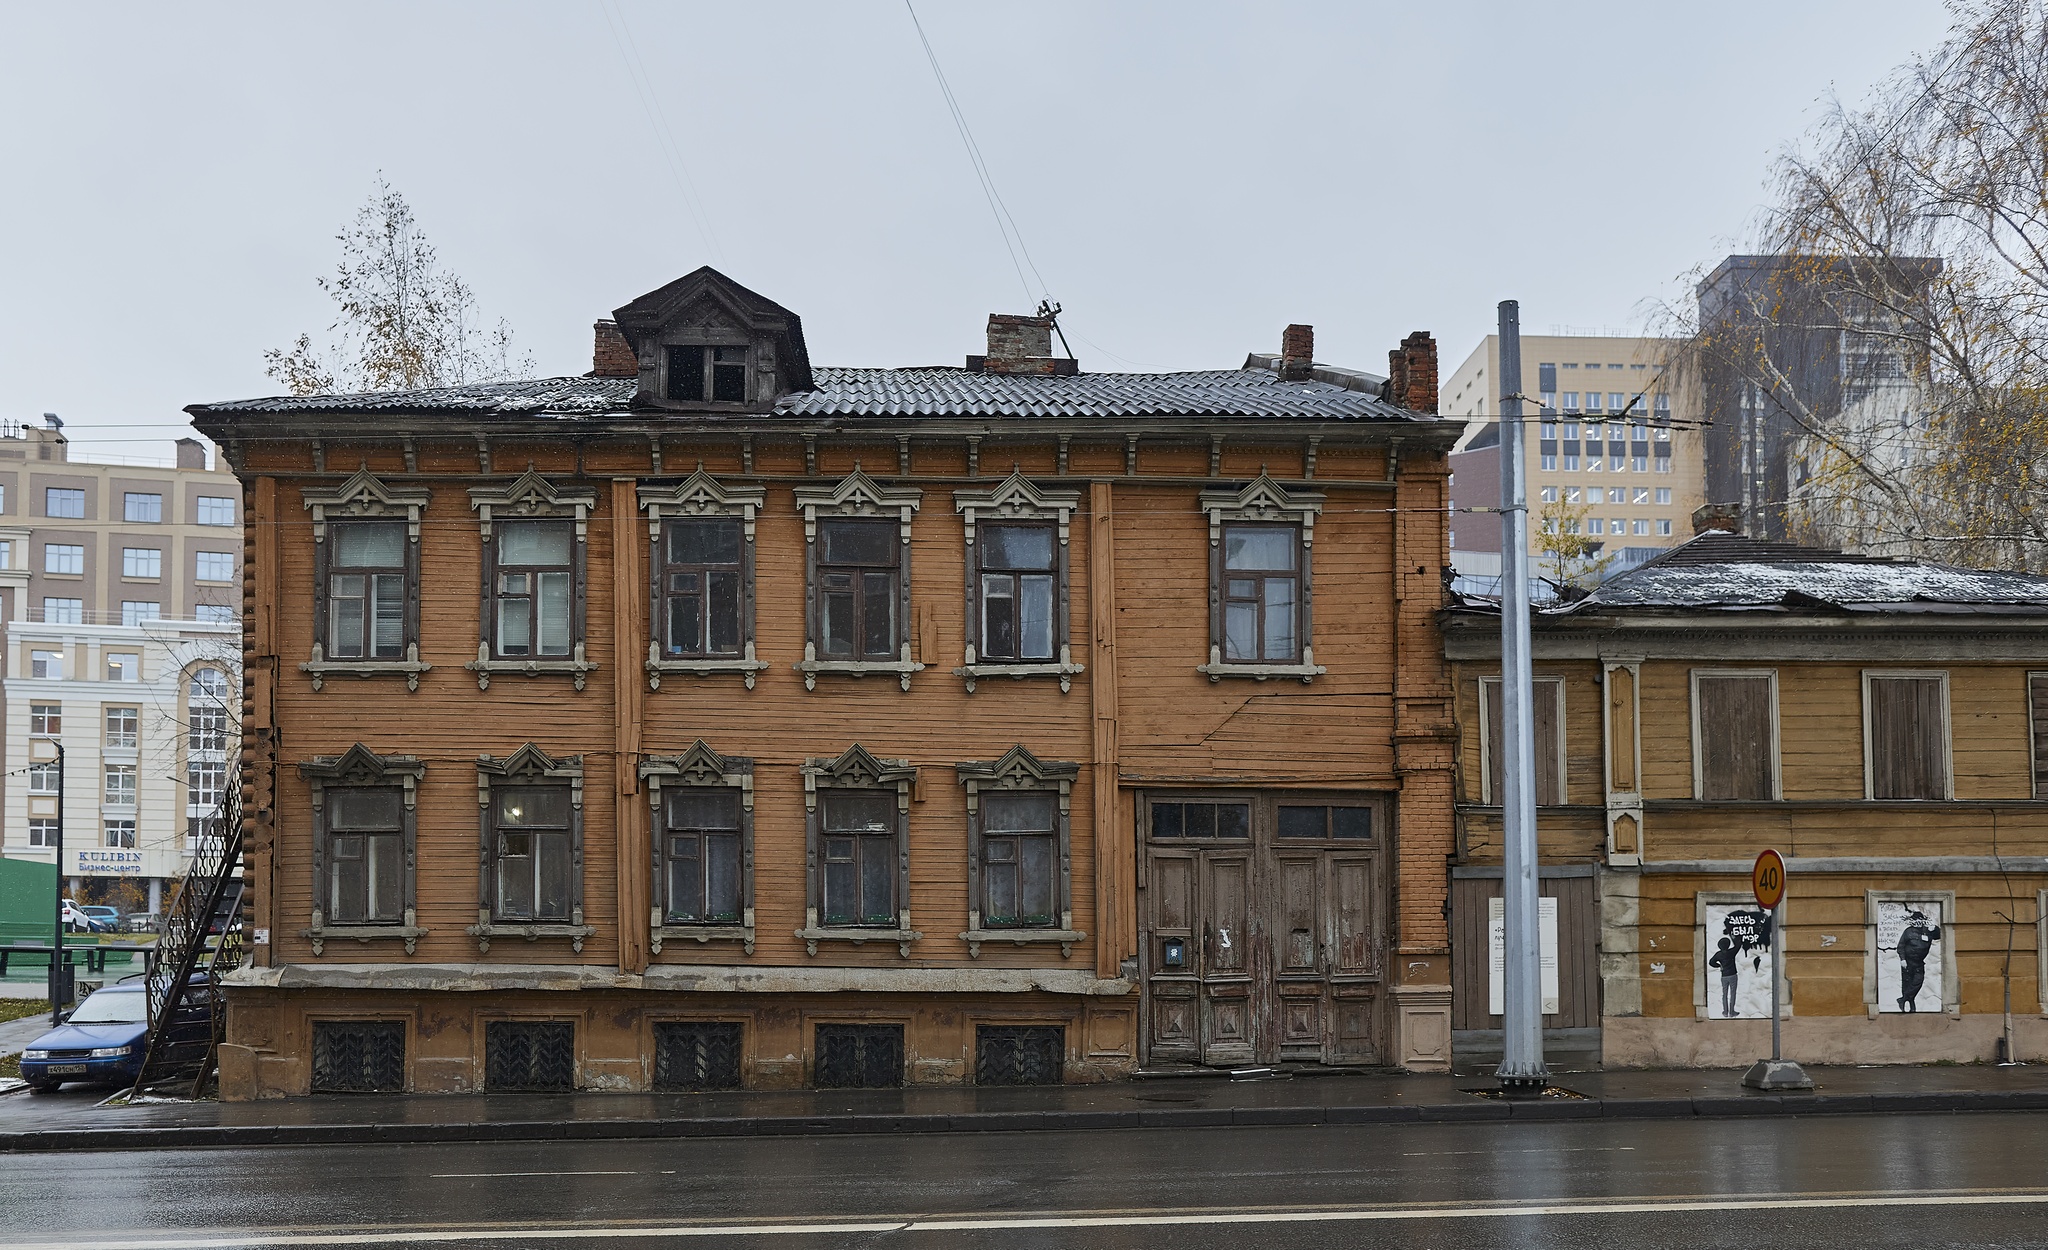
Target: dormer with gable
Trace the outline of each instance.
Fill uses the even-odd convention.
[[[784,393],[812,389],[811,370],[799,316],[705,266],[616,310],[616,324],[637,359],[638,381],[634,407],[678,411],[767,413]]]

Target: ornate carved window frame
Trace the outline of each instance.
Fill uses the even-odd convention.
[[[836,758],[809,758],[802,767],[806,810],[806,924],[794,934],[805,942],[807,954],[816,956],[819,941],[844,941],[860,945],[871,941],[896,942],[901,957],[909,957],[911,944],[924,936],[911,927],[908,812],[917,769],[902,760],[878,759],[856,741]],[[823,790],[857,790],[895,792],[898,812],[897,919],[896,928],[821,926],[819,919],[822,906],[822,818],[819,808],[819,792]]]
[[[1073,927],[1070,812],[1072,789],[1079,767],[1078,763],[1040,761],[1020,743],[994,761],[956,762],[955,771],[966,792],[969,841],[968,872],[969,929],[959,935],[968,945],[970,958],[978,958],[982,943],[1009,942],[1020,947],[1030,943],[1059,943],[1062,957],[1071,957],[1073,946],[1088,936]],[[988,929],[982,925],[984,810],[981,798],[984,792],[1026,792],[1057,793],[1058,803],[1055,832],[1058,854],[1057,900],[1060,921],[1056,927]]]
[[[1314,662],[1312,624],[1313,585],[1311,560],[1314,524],[1327,499],[1321,492],[1287,490],[1264,473],[1241,488],[1200,491],[1200,506],[1208,517],[1210,551],[1209,608],[1211,641],[1208,662],[1196,669],[1215,683],[1225,676],[1250,677],[1259,680],[1293,677],[1307,684],[1328,670]],[[1225,524],[1295,524],[1300,537],[1300,579],[1299,622],[1301,662],[1296,664],[1226,662],[1223,658],[1223,555],[1221,539]]]
[[[759,487],[727,486],[700,466],[689,476],[673,486],[641,484],[637,489],[639,505],[647,513],[649,532],[649,643],[645,668],[650,690],[659,691],[662,674],[674,673],[701,676],[736,672],[742,674],[747,689],[755,688],[757,673],[771,666],[757,658],[755,636],[756,590],[756,519],[765,504],[766,490]],[[738,518],[742,523],[741,606],[742,655],[738,659],[668,659],[662,654],[663,538],[665,520],[705,518]]]
[[[581,953],[585,939],[595,934],[595,926],[584,924],[584,842],[583,757],[579,755],[556,760],[530,741],[502,760],[479,754],[477,761],[477,792],[479,808],[479,922],[465,931],[477,940],[480,952],[488,952],[493,938],[523,938],[529,943],[544,937],[570,939],[574,952]],[[570,793],[571,915],[568,923],[548,921],[494,921],[496,869],[496,830],[491,814],[493,787],[498,784],[532,786],[552,784],[565,786]]]
[[[422,513],[431,500],[431,491],[423,487],[391,487],[365,467],[336,487],[306,487],[301,490],[303,505],[312,512],[315,545],[314,642],[310,659],[298,668],[311,676],[314,691],[322,690],[326,677],[341,675],[364,677],[391,675],[405,676],[409,692],[418,690],[419,677],[433,666],[420,660],[420,534]],[[407,525],[404,659],[328,659],[330,556],[327,529],[330,523],[360,520],[391,520],[404,519]]]
[[[715,941],[741,941],[747,954],[753,955],[756,941],[754,875],[754,759],[722,756],[699,738],[687,752],[673,757],[649,756],[639,765],[639,775],[646,785],[652,815],[650,940],[652,954],[660,955],[665,942],[694,940],[700,945]],[[665,923],[665,876],[666,817],[662,791],[666,787],[730,788],[739,791],[741,807],[741,923],[737,925],[701,924],[670,925]]]
[[[1070,692],[1073,678],[1086,670],[1073,660],[1071,651],[1070,562],[1071,518],[1080,508],[1080,491],[1041,489],[1018,469],[992,490],[957,490],[953,496],[955,508],[963,517],[966,549],[965,570],[966,637],[964,665],[953,672],[964,679],[967,692],[975,692],[977,679],[988,677],[1057,677],[1062,693]],[[982,663],[979,659],[981,608],[981,546],[977,542],[977,524],[1017,521],[1048,523],[1055,527],[1055,636],[1057,660],[1014,663]]]
[[[478,515],[482,543],[479,636],[476,660],[463,666],[476,674],[479,690],[487,690],[494,674],[524,675],[563,674],[572,676],[575,690],[585,689],[587,674],[599,666],[586,659],[587,545],[589,516],[598,500],[594,489],[557,487],[531,468],[506,486],[469,488],[470,506]],[[511,659],[494,656],[497,550],[493,530],[494,521],[540,519],[570,520],[575,525],[572,552],[571,656],[567,659]]]
[[[311,940],[315,957],[323,955],[325,942],[349,938],[366,943],[375,940],[403,940],[406,955],[414,955],[418,939],[429,932],[417,924],[417,787],[426,767],[418,757],[399,755],[379,756],[359,741],[340,756],[316,756],[299,764],[299,771],[310,784],[313,828],[311,924],[299,934]],[[326,923],[323,909],[327,876],[328,834],[325,795],[328,788],[402,788],[403,899],[402,920],[395,924],[335,925]]]
[[[806,639],[804,659],[793,667],[803,674],[806,690],[814,689],[817,675],[823,673],[861,677],[875,672],[898,675],[902,691],[910,690],[911,675],[927,667],[913,658],[911,603],[911,539],[913,519],[921,504],[923,491],[915,487],[886,487],[878,484],[857,467],[833,486],[795,487],[795,506],[804,518],[805,540]],[[817,526],[820,519],[884,519],[894,512],[899,526],[897,613],[900,650],[896,661],[820,660],[817,655],[824,626],[818,572]]]

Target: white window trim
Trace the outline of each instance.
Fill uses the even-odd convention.
[[[2048,797],[2035,772],[2035,764],[2041,744],[2039,740],[2039,727],[2035,724],[2033,712],[2033,683],[2037,681],[2048,682],[2048,671],[2030,670],[2024,674],[2023,697],[2023,709],[2028,725],[2028,769],[2030,776],[2031,792],[2034,798]],[[2044,1003],[2048,1003],[2048,981],[2043,982]],[[2048,948],[2044,948],[2044,958],[2048,958]]]
[[[729,788],[738,791],[741,803],[741,922],[736,925],[702,924],[666,925],[664,900],[656,896],[650,906],[650,953],[659,957],[666,942],[695,941],[701,946],[713,941],[740,941],[749,956],[755,952],[756,932],[754,885],[754,762],[751,758],[722,756],[700,738],[682,756],[646,756],[638,770],[647,790],[652,831],[650,895],[659,895],[667,888],[662,876],[666,869],[662,787]]]
[[[728,486],[700,467],[675,486],[638,485],[638,503],[648,516],[650,577],[659,579],[663,565],[662,536],[665,519],[719,517],[738,518],[742,524],[741,591],[742,654],[738,659],[703,658],[675,660],[664,658],[660,638],[665,624],[650,616],[647,655],[644,667],[651,691],[659,691],[662,674],[708,675],[734,672],[742,674],[746,689],[754,689],[757,673],[772,666],[756,654],[756,516],[765,506],[765,488]],[[657,588],[650,600],[650,611],[658,613],[663,596],[656,583]]]
[[[480,618],[476,659],[463,666],[477,675],[479,690],[488,690],[492,674],[514,674],[533,677],[545,674],[569,674],[577,691],[585,690],[587,675],[599,666],[587,659],[584,632],[587,592],[587,536],[589,515],[597,503],[594,489],[557,488],[532,468],[504,487],[474,487],[468,490],[471,508],[477,512],[482,543],[492,543],[494,513],[497,520],[565,519],[574,521],[574,542],[570,568],[572,587],[571,606],[572,650],[568,659],[514,659],[493,657],[489,624]],[[483,613],[487,617],[496,601],[496,586],[487,582],[483,588]],[[494,546],[483,561],[486,571],[496,568]]]
[[[1071,519],[1080,506],[1080,491],[1042,489],[1024,476],[1020,468],[992,490],[961,490],[953,493],[956,510],[963,516],[966,548],[966,640],[963,666],[953,671],[964,678],[967,693],[975,692],[977,678],[999,676],[1019,679],[1035,676],[1057,677],[1062,693],[1070,692],[1073,678],[1086,670],[1073,660],[1069,632],[1070,602],[1069,563]],[[1057,533],[1055,609],[1060,618],[1056,625],[1059,647],[1057,660],[990,664],[978,662],[980,589],[976,580],[979,567],[976,530],[979,520],[995,522],[1025,520],[1055,524]]]
[[[542,937],[569,938],[574,952],[581,954],[586,939],[596,933],[596,927],[584,923],[584,876],[585,872],[583,756],[555,759],[530,741],[502,759],[478,755],[476,780],[479,809],[480,867],[478,922],[464,931],[477,940],[479,953],[487,953],[493,938],[519,937],[530,943]],[[497,870],[496,827],[490,815],[493,786],[541,785],[567,781],[571,805],[571,914],[567,924],[560,921],[495,921],[493,913],[495,874]]]
[[[1500,805],[1501,798],[1492,794],[1491,778],[1490,721],[1486,688],[1487,684],[1499,685],[1502,681],[1501,676],[1480,676],[1479,681],[1480,760],[1481,798],[1485,805]],[[1557,736],[1555,757],[1558,794],[1561,806],[1566,796],[1567,775],[1564,744],[1567,705],[1564,691],[1565,677],[1539,674],[1532,677],[1532,698],[1535,694],[1533,687],[1548,683],[1555,687]],[[1532,749],[1534,721],[1532,714]]]
[[[1865,801],[1906,802],[1953,801],[1954,787],[1951,694],[1948,670],[1914,669],[1864,669],[1860,674],[1862,701],[1862,728]],[[1874,678],[1934,678],[1940,681],[1942,700],[1941,734],[1943,751],[1944,782],[1942,799],[1937,800],[1877,800],[1874,795],[1874,761],[1872,735],[1871,686]]]
[[[1240,489],[1204,490],[1199,495],[1200,508],[1207,514],[1211,553],[1208,598],[1210,642],[1208,663],[1197,667],[1213,684],[1225,676],[1249,677],[1262,681],[1277,677],[1295,677],[1306,685],[1329,670],[1313,661],[1313,580],[1312,547],[1315,521],[1325,506],[1326,495],[1313,491],[1289,491],[1263,473]],[[1298,626],[1301,637],[1301,662],[1297,664],[1270,664],[1254,662],[1225,662],[1221,647],[1223,572],[1219,552],[1223,526],[1234,523],[1297,524],[1300,535],[1300,591]]]
[[[325,539],[330,520],[405,518],[408,536],[407,633],[419,630],[417,603],[421,593],[418,583],[422,576],[419,548],[422,513],[432,498],[430,489],[391,487],[364,467],[336,488],[302,488],[302,504],[312,513],[314,537],[317,546],[315,598],[325,612],[326,592],[319,584],[327,575]],[[322,643],[314,642],[311,659],[298,667],[311,676],[313,690],[320,691],[329,674],[378,675],[403,675],[410,691],[417,691],[419,677],[433,666],[420,660],[418,638],[407,638],[405,659],[327,660]]]
[[[1701,678],[1768,678],[1770,698],[1769,712],[1770,801],[1781,801],[1783,797],[1778,669],[1695,668],[1689,671],[1689,714],[1691,741],[1692,796],[1695,801],[1703,801],[1704,782],[1700,711],[1699,683]]]
[[[813,690],[820,672],[862,677],[872,673],[897,675],[902,690],[909,691],[912,675],[927,666],[914,659],[910,545],[913,519],[921,504],[922,490],[915,487],[885,487],[876,483],[856,465],[853,471],[832,486],[799,486],[794,489],[794,503],[804,519],[806,550],[806,637],[804,659],[792,667],[803,674],[806,690]],[[898,604],[900,636],[899,660],[891,661],[853,660],[819,660],[817,650],[824,623],[816,579],[818,519],[881,519],[893,512],[897,515],[900,539]]]

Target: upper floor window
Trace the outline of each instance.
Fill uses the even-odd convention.
[[[236,500],[230,496],[198,496],[195,505],[195,523],[202,525],[233,526],[236,522]]]
[[[127,627],[134,627],[149,621],[160,619],[162,615],[162,606],[160,601],[121,601],[121,623]]]
[[[1865,672],[1863,676],[1865,721],[1866,796],[1871,799],[1936,800],[1951,799],[1953,787],[1950,764],[1948,679],[1945,672]]]
[[[1719,671],[1695,670],[1692,674],[1695,797],[1702,800],[1771,800],[1779,798],[1776,677],[1775,671]]]
[[[511,521],[497,523],[494,634],[496,655],[500,657],[566,658],[571,654],[574,618],[572,589],[574,536],[572,523],[564,521]]]
[[[395,521],[337,523],[330,527],[325,652],[328,659],[400,658],[405,654],[409,571],[406,525]]]
[[[114,682],[132,682],[140,680],[140,655],[136,653],[109,652],[105,654],[106,680]]]
[[[194,672],[189,683],[187,716],[188,728],[188,750],[194,752],[221,752],[227,749],[229,722],[229,683],[221,670],[208,667]]]
[[[37,649],[30,652],[30,676],[34,678],[61,679],[63,674],[62,652],[55,650],[43,650]]]
[[[46,623],[82,624],[84,620],[83,599],[63,597],[45,597],[42,601],[42,619]]]
[[[124,521],[131,523],[160,523],[162,519],[163,496],[158,493],[124,492]]]
[[[682,402],[746,402],[747,395],[748,347],[737,346],[682,345],[667,348],[666,398]]]
[[[48,543],[44,547],[45,560],[44,572],[58,574],[82,574],[84,570],[84,549],[83,545]]]
[[[225,604],[199,604],[194,607],[195,619],[202,623],[225,624],[233,624],[236,619],[235,609]]]
[[[648,757],[639,768],[647,782],[655,815],[655,869],[652,948],[659,955],[665,938],[742,940],[751,954],[754,941],[753,868],[753,760],[720,755],[700,739],[681,757]]]
[[[139,735],[139,708],[111,705],[104,710],[104,744],[106,748],[131,749],[138,747]]]
[[[1200,499],[1210,521],[1212,609],[1210,663],[1200,669],[1214,680],[1233,671],[1263,676],[1277,673],[1310,679],[1326,670],[1314,664],[1310,630],[1310,556],[1313,524],[1322,507],[1322,495],[1290,492],[1263,476],[1240,491],[1203,491]]]
[[[663,652],[668,658],[738,657],[746,643],[744,582],[746,575],[742,522],[734,517],[666,520],[662,560],[659,622]]]
[[[910,657],[910,522],[923,497],[918,489],[882,487],[858,469],[832,487],[797,487],[795,504],[805,517],[807,582],[810,592],[805,660],[799,666],[810,689],[819,672],[895,672],[907,691],[912,673],[925,667]]]
[[[200,581],[231,582],[235,577],[235,557],[232,552],[198,551],[195,555],[195,578]]]
[[[2034,794],[2037,798],[2048,797],[2048,673],[2036,672],[2028,674],[2027,683]]]
[[[52,518],[81,519],[85,518],[85,491],[81,488],[68,488],[46,487],[45,515]]]
[[[137,766],[130,764],[105,764],[104,768],[104,804],[111,806],[135,806],[137,793]]]
[[[28,765],[28,792],[32,794],[55,795],[60,792],[60,766],[54,762],[47,763],[32,763]]]
[[[61,735],[62,725],[62,704],[30,704],[30,735],[41,737],[57,737]]]
[[[968,549],[968,591],[967,688],[972,691],[979,674],[1029,672],[1058,676],[1065,691],[1083,667],[1072,663],[1068,620],[1069,528],[1071,515],[1079,506],[1078,491],[1041,490],[1018,470],[993,490],[954,492],[955,505],[965,518]]]
[[[159,578],[161,574],[162,551],[158,549],[123,547],[123,576],[134,578]]]
[[[1535,764],[1535,800],[1539,807],[1564,803],[1565,785],[1565,759],[1561,730],[1564,720],[1564,684],[1562,678],[1537,676],[1532,681],[1533,756]],[[1483,677],[1479,679],[1481,723],[1482,802],[1498,805],[1504,802],[1504,729],[1501,678]]]

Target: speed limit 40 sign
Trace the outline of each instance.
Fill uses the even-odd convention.
[[[1782,901],[1785,891],[1785,865],[1782,857],[1775,849],[1766,849],[1758,855],[1753,867],[1752,878],[1753,892],[1759,905],[1768,910],[1775,910]]]

